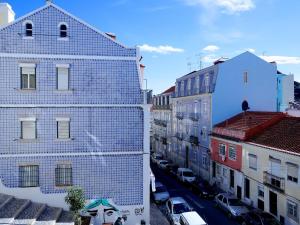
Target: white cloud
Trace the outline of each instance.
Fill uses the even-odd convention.
[[[259,56],[263,59],[269,62],[273,62],[274,61],[278,64],[300,64],[300,57],[284,56]]]
[[[224,13],[236,13],[246,11],[248,11],[256,7],[255,6],[254,0],[184,0],[187,4],[192,5],[200,5],[206,8],[210,8],[215,7],[222,9]]]
[[[137,47],[139,47],[141,51],[146,52],[156,53],[163,54],[177,53],[181,53],[184,52],[184,49],[178,48],[173,47],[168,45],[152,46],[151,46],[147,44],[143,44],[143,45]]]
[[[208,54],[210,55],[207,55],[201,58],[204,63],[206,63],[210,64],[214,62],[218,59],[221,58],[213,54]]]
[[[201,50],[208,52],[214,52],[219,50],[220,48],[218,46],[214,45],[209,45],[207,46]]]

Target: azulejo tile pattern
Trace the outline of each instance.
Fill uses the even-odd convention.
[[[0,126],[3,131],[0,140],[0,179],[8,187],[18,187],[19,179],[19,165],[39,165],[40,187],[43,193],[49,194],[65,192],[65,188],[55,188],[55,170],[57,163],[68,162],[72,164],[73,172],[73,184],[83,186],[87,199],[102,198],[111,198],[119,205],[132,205],[143,204],[143,183],[144,113],[142,107],[136,106],[143,104],[142,91],[140,85],[137,63],[135,59],[121,60],[122,57],[137,57],[136,49],[124,47],[92,29],[65,13],[55,6],[51,4],[46,7],[0,31],[0,53],[13,55],[0,57],[0,72],[3,81],[0,85]],[[20,63],[36,63],[36,90],[25,91],[20,89]],[[31,117],[36,117],[37,140],[26,141],[20,139],[21,129],[20,118]],[[56,91],[56,68],[57,64],[70,64],[69,91]],[[70,117],[70,140],[62,141],[56,139],[56,117]],[[60,41],[58,24],[62,22],[68,24],[68,40]],[[24,39],[25,30],[23,23],[28,20],[33,22],[33,39]],[[98,56],[116,57],[100,60]],[[33,55],[27,59],[20,54]],[[89,56],[96,59],[89,59],[83,56]],[[24,108],[19,105],[32,105]],[[39,58],[39,54],[47,55]],[[79,106],[88,104],[89,107]],[[98,105],[108,104],[104,107]],[[30,108],[33,104],[37,107]],[[78,59],[74,59],[75,54]]]

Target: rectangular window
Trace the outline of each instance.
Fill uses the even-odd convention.
[[[229,158],[232,160],[236,160],[236,148],[233,146],[229,146]]]
[[[221,166],[217,164],[216,167],[216,171],[217,175],[221,175]]]
[[[298,204],[292,201],[288,200],[287,203],[287,216],[292,219],[298,222]]]
[[[57,126],[57,139],[69,139],[70,137],[70,119],[68,118],[56,118]]]
[[[260,185],[262,186],[259,185],[258,188],[258,197],[264,198],[264,186]]]
[[[287,180],[292,181],[290,182],[298,183],[298,169],[299,171],[298,165],[290,163],[287,163]]]
[[[257,170],[257,156],[252,154],[248,154],[248,158],[249,168],[256,170]]]
[[[203,153],[202,158],[202,164],[203,168],[207,169],[208,167],[208,160],[207,155],[204,155]]]
[[[248,82],[248,72],[244,72],[243,76],[244,80],[244,84],[247,84]]]
[[[21,123],[21,139],[35,139],[37,138],[36,123],[36,119],[34,118],[22,118],[20,119]]]
[[[69,90],[69,65],[57,65],[57,90]]]
[[[39,166],[35,165],[30,165],[26,166],[20,166],[19,169],[19,187],[38,187],[39,185]]]
[[[219,144],[219,155],[221,156],[225,156],[226,154],[226,145],[222,144]]]
[[[250,180],[247,178],[245,178],[245,197],[249,199],[250,197]]]
[[[202,140],[205,141],[207,140],[207,131],[206,127],[202,127]]]
[[[59,164],[55,170],[55,182],[56,186],[72,186],[72,168],[71,164]]]
[[[35,90],[36,88],[36,71],[35,64],[22,64],[20,65],[21,77],[21,89],[26,90]]]

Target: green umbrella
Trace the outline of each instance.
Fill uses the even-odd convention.
[[[89,210],[97,207],[101,205],[103,206],[110,207],[114,210],[116,211],[120,211],[112,205],[111,205],[107,199],[98,199],[96,200],[95,200],[88,205],[84,208],[84,211],[88,211]]]

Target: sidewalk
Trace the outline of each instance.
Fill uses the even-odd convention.
[[[151,203],[150,210],[150,224],[153,225],[170,225],[170,224],[166,218],[163,214],[154,203]]]

